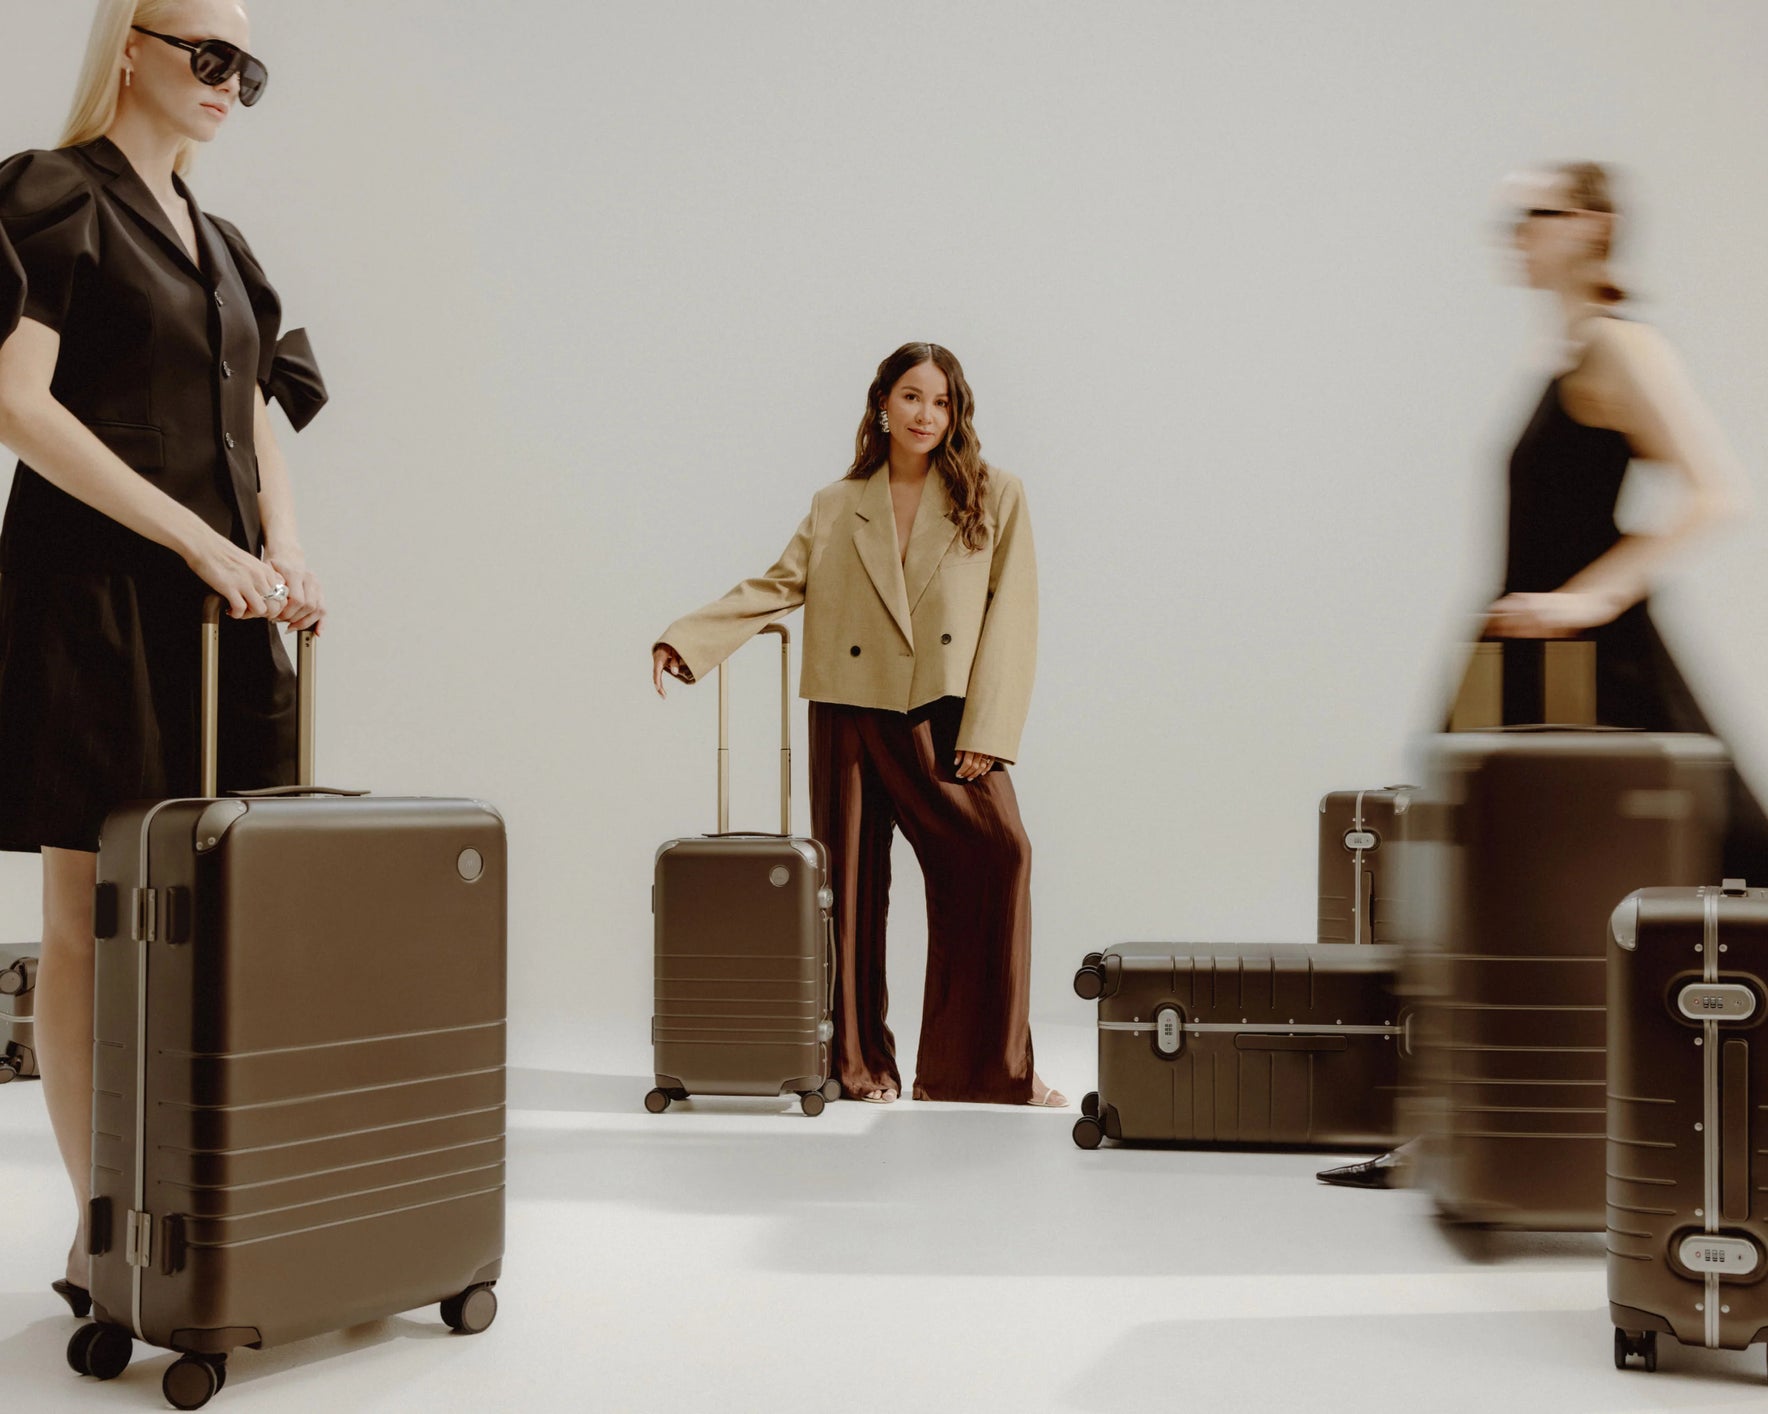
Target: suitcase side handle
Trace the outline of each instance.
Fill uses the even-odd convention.
[[[202,610],[200,753],[200,796],[211,799],[218,795],[219,675],[219,625],[224,601],[217,594],[206,595]],[[297,783],[311,790],[315,769],[314,728],[314,706],[316,698],[316,642],[313,630],[303,630],[297,636]]]
[[[781,644],[781,813],[780,836],[790,836],[790,808],[791,774],[789,663],[790,633],[784,624],[770,622],[760,632],[778,634]],[[725,663],[718,665],[718,834],[729,834],[729,685]]]

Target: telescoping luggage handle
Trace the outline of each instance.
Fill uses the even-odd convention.
[[[761,632],[778,634],[781,642],[781,836],[790,836],[790,801],[791,779],[789,655],[790,633],[784,624],[770,622]],[[724,663],[720,663],[718,670],[718,834],[729,834],[729,684]]]
[[[1503,729],[1504,643],[1535,642],[1541,646],[1543,691],[1540,724],[1586,728],[1596,726],[1596,643],[1587,639],[1504,640],[1474,643],[1448,724],[1451,733]]]
[[[360,796],[368,792],[315,786],[316,639],[311,629],[297,633],[297,785],[232,793],[247,798],[309,794]],[[205,799],[218,796],[219,674],[219,627],[224,602],[217,594],[204,597],[201,651],[200,793]]]

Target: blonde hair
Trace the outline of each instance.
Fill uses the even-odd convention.
[[[134,23],[149,29],[166,29],[174,12],[179,8],[179,0],[99,0],[72,108],[58,146],[63,148],[85,144],[103,136],[114,122],[120,96],[124,49]],[[177,150],[174,168],[181,176],[189,172],[197,144],[185,138]]]

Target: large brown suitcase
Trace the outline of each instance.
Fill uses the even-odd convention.
[[[1764,1203],[1765,1105],[1768,1082],[1768,891],[1728,879],[1721,887],[1645,888],[1627,896],[1612,913],[1608,950],[1608,1289],[1617,1368],[1637,1353],[1654,1370],[1659,1331],[1687,1345],[1739,1350],[1768,1339],[1768,1211]]]
[[[67,1354],[76,1371],[112,1379],[129,1361],[131,1336],[184,1354],[164,1375],[166,1397],[178,1408],[199,1408],[224,1381],[228,1351],[286,1343],[438,1302],[455,1331],[480,1331],[493,1319],[504,1245],[506,833],[495,809],[473,800],[379,798],[309,786],[225,797],[215,791],[217,600],[209,600],[203,628],[203,795],[124,806],[104,821],[98,858],[94,1141],[91,1227],[93,1322],[75,1334]],[[312,781],[313,637],[301,634],[301,781]]]
[[[1404,1025],[1393,991],[1400,952],[1392,947],[1322,947],[1310,944],[1230,944],[1130,943],[1088,955],[1074,979],[1077,995],[1098,1002],[1099,1089],[1085,1097],[1072,1135],[1080,1148],[1096,1148],[1103,1139],[1229,1146],[1385,1147],[1395,1142],[1394,1107],[1399,1047]]]
[[[1384,847],[1396,837],[1397,819],[1409,809],[1414,788],[1400,784],[1376,790],[1330,792],[1320,800],[1317,942],[1367,944],[1397,941],[1390,933],[1396,914],[1396,873],[1387,866],[1392,855]]]
[[[1605,928],[1616,899],[1650,882],[1695,884],[1718,871],[1728,757],[1720,742],[1708,737],[1569,726],[1452,731],[1429,739],[1423,751],[1422,789],[1401,829],[1408,964],[1402,989],[1415,1009],[1415,1035],[1400,1109],[1402,1128],[1416,1137],[1416,1179],[1450,1221],[1535,1230],[1602,1230],[1604,1186]],[[1483,644],[1476,650],[1452,722],[1462,728],[1516,715],[1516,693],[1505,691],[1502,676],[1514,660],[1532,664],[1538,716],[1587,722],[1594,711],[1594,645],[1582,643]]]
[[[789,632],[781,624],[767,625],[781,640],[781,826],[779,834],[729,833],[729,687],[724,665],[719,665],[718,834],[669,840],[656,851],[653,892],[655,989],[652,1027],[655,1085],[645,1100],[653,1114],[693,1095],[752,1096],[798,1095],[804,1113],[814,1116],[841,1093],[831,1068],[835,955],[827,849],[819,842],[790,832]]]
[[[35,1078],[39,1075],[34,1030],[34,993],[37,964],[36,945],[23,946],[0,946],[0,1085],[13,1080]]]

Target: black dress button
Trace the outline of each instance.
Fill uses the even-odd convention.
[[[941,636],[941,644],[948,645],[952,642],[950,633],[946,633]]]
[[[859,645],[855,645],[850,648],[850,656],[858,657],[861,653],[861,649]]]
[[[231,432],[224,434],[224,441],[227,448],[232,449],[235,447],[235,440]]]
[[[224,307],[225,301],[221,292],[218,290],[214,292],[214,300],[217,307]]]
[[[223,360],[221,367],[223,377],[229,379],[233,376],[229,361]]]

